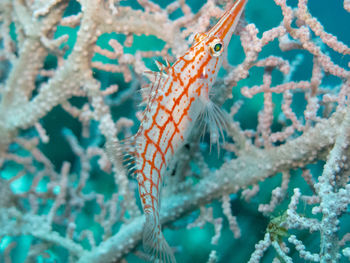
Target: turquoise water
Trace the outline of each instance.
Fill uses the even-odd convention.
[[[196,211],[173,223],[164,233],[169,243],[177,249],[176,257],[179,262],[206,262],[211,250],[216,250],[221,262],[247,262],[257,242],[262,239],[270,219],[257,212],[258,204],[269,202],[272,190],[281,184],[281,174],[259,183],[261,191],[248,203],[240,198],[240,193],[231,196],[232,212],[237,218],[242,234],[241,239],[235,239],[229,229],[225,219],[218,245],[211,245],[210,240],[214,234],[213,225],[206,224],[203,229],[198,228],[186,229],[186,225],[196,219],[199,213]],[[97,123],[92,122],[89,139],[81,137],[82,127],[80,122],[69,115],[58,105],[40,121],[46,130],[51,139],[48,144],[40,144],[40,149],[59,172],[63,163],[68,160],[72,163],[71,172],[77,174],[81,169],[78,158],[65,139],[65,134],[74,134],[83,147],[90,145],[103,146],[104,140],[97,132]],[[327,32],[333,34],[346,45],[350,46],[350,36],[349,32],[350,16],[342,7],[343,1],[309,0],[309,11],[321,22]],[[251,68],[249,78],[240,81],[233,91],[233,98],[225,102],[224,108],[229,109],[235,102],[242,100],[243,104],[235,118],[243,129],[256,129],[258,112],[263,108],[263,95],[259,94],[250,99],[243,97],[240,92],[241,87],[261,84],[263,68]],[[266,30],[279,25],[282,17],[280,8],[271,0],[248,0],[245,17],[249,23],[255,23],[260,32],[259,37]],[[281,56],[291,62],[301,55],[303,59],[293,76],[293,81],[310,80],[312,68],[312,56],[304,51],[294,51],[282,52],[278,47],[278,42],[274,41],[266,46],[259,55],[260,59],[270,55]],[[108,201],[116,190],[113,177],[108,173],[101,171],[98,167],[96,157],[91,162],[91,170],[89,179],[83,192],[87,194],[92,191],[102,194]],[[102,239],[102,228],[94,219],[95,215],[100,213],[100,209],[96,202],[92,201],[85,204],[76,220],[78,232],[88,229],[93,232],[97,243]],[[15,238],[5,237],[0,241],[0,262],[4,262],[3,251],[13,240],[17,243],[11,254],[13,262],[24,262],[30,243],[34,240],[30,235]],[[103,90],[112,84],[118,84],[120,92],[111,99],[119,100],[121,94],[130,88],[130,83],[125,82],[122,74],[105,72],[94,68],[94,77],[100,81]],[[135,96],[120,105],[111,107],[113,118],[126,117],[135,121],[132,132],[137,132],[138,121],[135,116],[141,96],[135,92]],[[161,50],[165,42],[153,36],[134,36],[132,47],[124,47],[124,52],[133,54],[137,51]],[[36,258],[35,262],[67,262],[68,258],[67,251],[57,245],[46,248],[49,259],[42,256]],[[229,46],[228,60],[233,66],[241,63],[245,59],[239,36],[234,36]],[[64,34],[69,34],[69,40],[61,46],[68,49],[64,57],[68,57],[75,43],[78,27],[74,29],[60,26],[55,33],[56,38]],[[16,193],[27,191],[35,175],[29,173],[11,185],[12,191]],[[302,192],[312,194],[300,176],[301,171],[292,171],[292,181],[288,192],[290,197],[294,187],[298,186]],[[272,127],[272,131],[280,131],[282,127],[278,120],[281,111],[282,95],[274,95],[274,121]],[[318,251],[319,234],[310,234],[306,231],[298,234],[312,251]],[[122,34],[112,33],[102,35],[97,42],[100,47],[110,49],[108,41],[115,38],[122,43],[126,37]],[[225,156],[223,152],[219,157],[213,152],[203,154],[210,168],[215,169],[223,163]],[[7,180],[17,174],[21,168],[17,163],[9,162],[1,172],[1,178]],[[349,57],[341,56],[324,45],[323,50],[328,53],[336,64],[348,69]],[[295,95],[299,99],[293,103],[294,112],[301,118],[306,106],[305,96],[301,93]],[[333,87],[339,86],[340,80],[332,76],[326,76],[321,84]],[[45,62],[45,70],[57,67],[57,60],[54,55],[49,55]],[[309,166],[315,178],[322,173],[323,161]],[[75,14],[80,10],[80,6],[76,1],[71,1],[65,15]],[[285,198],[273,216],[279,216],[286,210],[290,198]],[[280,84],[284,78],[279,71],[273,70],[273,85]],[[106,63],[117,64],[116,60],[111,60],[99,55],[94,55],[91,61],[100,61]],[[185,1],[195,13],[202,5],[202,1]],[[87,102],[87,98],[73,98],[69,100],[75,106],[80,107]],[[212,204],[215,217],[223,216],[219,201]],[[261,262],[271,262],[276,253],[270,248]],[[48,178],[39,182],[37,190],[44,193],[47,189]],[[21,156],[29,156],[28,152],[22,151],[14,144],[9,148]],[[121,1],[121,5],[142,9],[135,1]],[[146,58],[145,63],[152,70],[156,69],[152,58]],[[20,132],[23,137],[35,136],[33,129]],[[134,255],[129,255],[126,262],[143,262]],[[297,262],[302,262],[298,257],[296,251],[292,249],[289,255]],[[66,229],[54,224],[53,229],[63,235]],[[163,7],[173,1],[153,1]],[[299,212],[310,216],[310,211],[305,208]],[[81,243],[86,249],[90,248],[86,239]],[[112,228],[115,234],[120,227],[119,223]],[[171,18],[176,19],[182,12],[175,12]],[[290,5],[296,7],[297,1],[286,1]],[[47,214],[48,208],[41,208],[40,213]],[[16,32],[12,27],[12,35],[16,40]],[[349,225],[342,231],[350,232]],[[28,207],[28,203],[24,202],[21,206]],[[44,78],[37,81],[42,82],[48,80]],[[192,167],[195,173],[196,167],[194,163]],[[206,136],[203,143],[209,142]],[[57,212],[63,214],[63,208]],[[220,75],[225,76],[224,70]]]

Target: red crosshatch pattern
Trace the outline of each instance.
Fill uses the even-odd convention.
[[[183,77],[170,68],[171,75],[164,80],[162,92],[157,93],[150,103],[151,107],[145,113],[151,115],[144,118],[148,121],[148,125],[144,123],[142,132],[138,135],[144,142],[140,143],[141,146],[138,152],[138,167],[137,171],[140,185],[139,190],[141,199],[146,213],[158,211],[159,202],[158,204],[160,188],[162,181],[162,172],[167,166],[171,158],[177,149],[185,140],[184,135],[187,127],[192,120],[190,113],[191,107],[196,98],[201,94],[201,90],[196,87],[196,94],[190,94],[190,88],[193,89],[193,84],[197,79],[201,77],[201,73],[196,74],[195,76],[187,80],[187,84],[181,89],[181,87],[184,83]],[[171,92],[174,86],[182,91],[177,97]],[[187,67],[192,61],[181,59],[185,61],[183,68]],[[202,64],[203,69],[212,57],[208,57],[206,61]],[[156,82],[162,82],[161,79]],[[159,83],[153,84],[159,86]],[[160,87],[156,90],[160,91]],[[168,105],[172,105],[171,109]],[[195,55],[200,52],[200,49]]]
[[[172,67],[164,68],[168,75],[164,73],[158,73],[151,89],[151,96],[145,115],[142,126],[138,132],[139,146],[137,153],[137,170],[139,185],[139,191],[142,202],[144,206],[145,213],[149,213],[157,211],[159,204],[158,203],[163,171],[178,148],[185,141],[185,133],[193,118],[190,116],[191,108],[195,100],[202,96],[204,100],[208,100],[208,90],[215,78],[220,65],[218,57],[214,57],[209,54],[207,47],[215,40],[215,36],[204,37],[205,39],[192,47],[186,54],[178,59]],[[222,30],[220,33],[223,39],[234,21],[232,20],[225,23],[221,23],[221,28],[214,27],[212,31]]]
[[[159,207],[159,197],[163,174],[172,157],[185,140],[185,138],[192,121],[198,117],[200,109],[193,109],[193,107],[202,107],[193,102],[200,99],[205,108],[205,102],[209,100],[209,89],[214,81],[222,62],[220,57],[216,57],[211,55],[208,49],[212,42],[219,38],[223,42],[228,34],[232,28],[233,24],[237,22],[235,18],[239,15],[246,1],[238,1],[236,7],[226,12],[221,20],[211,30],[196,37],[196,43],[181,57],[171,66],[162,68],[167,74],[163,72],[159,73],[155,73],[155,79],[151,89],[149,101],[142,124],[137,135],[137,162],[136,173],[138,174],[139,192],[145,213],[154,213],[158,211]],[[191,112],[197,112],[197,114],[191,114]]]
[[[206,33],[196,34],[193,46],[171,66],[165,66],[157,63],[161,72],[151,73],[152,84],[149,90],[147,107],[138,132],[136,136],[136,170],[139,187],[139,192],[146,218],[145,232],[147,236],[145,245],[151,248],[156,257],[160,255],[171,254],[170,249],[162,240],[159,219],[160,193],[164,173],[171,160],[186,140],[194,124],[206,108],[208,114],[216,114],[210,111],[209,92],[221,66],[223,59],[222,53],[227,47],[239,17],[247,0],[238,0],[223,16],[213,28]],[[220,116],[211,115],[212,119]],[[213,125],[220,125],[214,121]],[[149,241],[154,237],[155,241]]]

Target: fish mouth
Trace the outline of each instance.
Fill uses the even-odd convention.
[[[209,36],[213,36],[217,38],[221,39],[225,47],[229,44],[231,38],[237,26],[239,20],[246,4],[249,0],[237,0],[224,14],[214,27],[208,31],[207,35]]]

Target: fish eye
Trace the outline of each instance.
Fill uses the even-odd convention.
[[[214,50],[215,52],[219,52],[221,50],[222,46],[222,44],[221,43],[217,43],[216,45],[215,43]]]
[[[217,57],[221,55],[223,50],[223,46],[222,42],[218,39],[215,39],[210,45],[210,50],[211,54],[215,57]]]

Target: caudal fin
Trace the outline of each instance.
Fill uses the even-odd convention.
[[[143,245],[146,252],[151,256],[152,262],[163,263],[176,263],[176,261],[172,251],[164,237],[161,229],[159,219],[157,215],[150,214],[146,214],[146,222],[144,227],[143,238]]]

